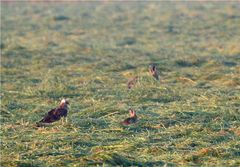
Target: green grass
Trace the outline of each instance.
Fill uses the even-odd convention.
[[[226,3],[160,2],[146,2],[136,3],[132,2],[116,3],[111,2],[93,3],[28,3],[20,2],[18,3],[2,3],[1,14],[1,130],[1,166],[94,166],[98,165],[113,166],[119,165],[128,166],[240,166],[240,161],[240,28],[239,2]],[[41,119],[47,111],[56,106],[62,97],[69,98],[71,106],[67,121],[63,124],[59,121],[50,126],[43,128],[36,128],[34,123]],[[123,127],[118,123],[128,116],[128,110],[131,106],[138,112],[139,120],[137,124],[127,127]],[[151,63],[156,63],[161,76],[159,82],[149,75],[148,68]],[[134,76],[139,76],[139,80],[133,89],[127,90],[127,81]]]

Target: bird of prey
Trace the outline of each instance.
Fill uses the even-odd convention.
[[[130,117],[121,122],[121,124],[125,126],[136,123],[138,121],[136,113],[133,109],[129,109]]]
[[[127,85],[128,89],[130,89],[137,83],[138,79],[137,75],[136,77],[133,78],[128,81]]]
[[[37,125],[41,125],[43,123],[52,123],[59,120],[63,117],[66,117],[68,113],[68,107],[69,103],[66,99],[62,99],[58,107],[51,110],[46,114],[42,120],[37,123]]]
[[[159,80],[159,75],[157,69],[155,65],[150,65],[149,70],[150,74],[156,79]]]

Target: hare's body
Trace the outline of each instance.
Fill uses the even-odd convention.
[[[137,116],[135,111],[131,109],[129,109],[130,117],[121,122],[121,124],[125,126],[136,123],[138,120]]]
[[[151,65],[149,68],[149,71],[152,76],[157,80],[159,80],[159,75],[157,69],[155,65]]]
[[[127,84],[128,88],[129,89],[130,89],[137,83],[138,79],[137,75],[136,77],[133,78],[129,80]]]

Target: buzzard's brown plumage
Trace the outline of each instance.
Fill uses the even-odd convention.
[[[159,75],[157,69],[155,65],[150,65],[149,70],[150,74],[156,79],[159,80]]]
[[[49,111],[42,120],[37,123],[38,125],[42,123],[52,123],[61,119],[61,117],[66,117],[68,113],[68,106],[69,102],[65,99],[63,99],[62,101],[61,99],[60,105],[56,108]]]
[[[126,126],[137,122],[138,121],[137,116],[135,111],[131,109],[129,109],[130,117],[121,122],[122,125]]]

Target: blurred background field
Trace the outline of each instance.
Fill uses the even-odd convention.
[[[94,166],[99,165],[114,166],[118,165],[129,166],[240,166],[240,30],[240,2],[232,2],[206,3],[200,2],[104,2],[26,3],[28,2],[1,3],[1,166]],[[43,128],[36,128],[34,123],[41,119],[47,111],[58,105],[62,97],[69,98],[71,106],[67,123],[56,122],[51,126]],[[128,127],[123,127],[118,123],[128,116],[128,110],[132,106],[137,112],[140,121],[136,124]],[[148,67],[152,63],[156,64],[160,72],[160,81],[156,81],[148,74]],[[139,76],[139,80],[133,89],[128,90],[126,84],[128,80],[135,76]]]

